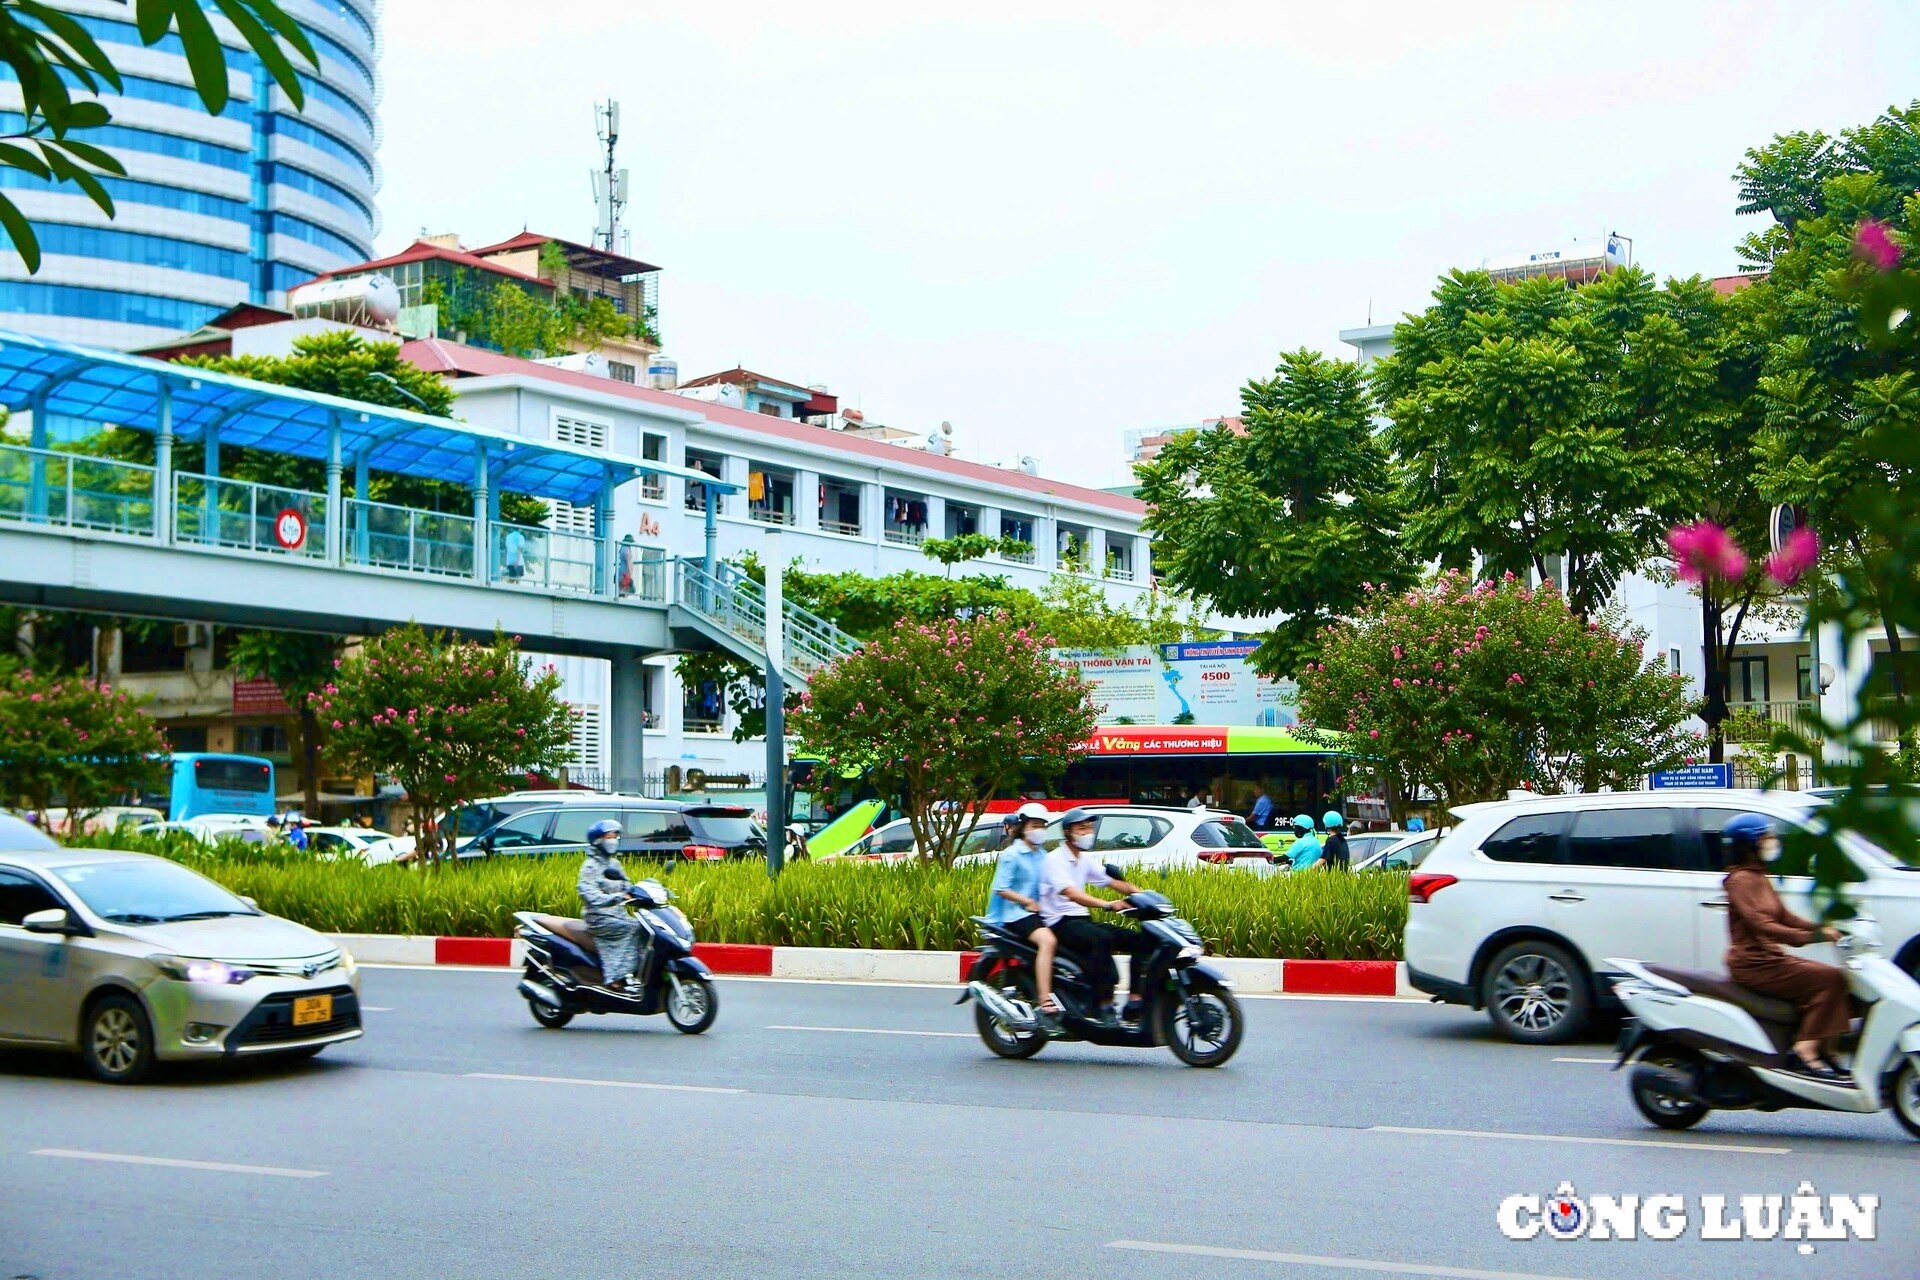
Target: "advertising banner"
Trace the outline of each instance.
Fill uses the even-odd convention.
[[[1292,681],[1272,681],[1256,673],[1248,661],[1259,642],[1247,640],[1135,646],[1111,650],[1055,649],[1054,659],[1076,668],[1094,687],[1102,725],[1173,725],[1188,724],[1287,727],[1298,724],[1297,689]]]

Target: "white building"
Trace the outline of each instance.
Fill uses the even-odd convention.
[[[406,359],[455,381],[458,416],[479,424],[707,471],[741,489],[717,500],[715,550],[720,559],[766,550],[769,534],[779,532],[781,557],[827,572],[850,570],[880,576],[905,570],[940,571],[920,550],[927,538],[979,532],[1030,543],[1032,550],[955,569],[1003,574],[1017,585],[1040,590],[1056,572],[1089,572],[1116,602],[1135,601],[1151,590],[1149,542],[1139,526],[1146,509],[1137,499],[878,439],[764,410],[756,411],[437,340],[418,340],[402,347]],[[682,688],[671,656],[655,659],[647,686],[646,770],[653,775],[670,766],[758,776],[764,768],[764,744],[733,742],[734,719],[715,689]],[[673,557],[700,556],[705,551],[706,516],[702,486],[673,479],[627,484],[617,493],[612,536]],[[579,765],[590,774],[607,766],[609,671],[602,660],[561,658],[566,698],[582,709]],[[564,526],[574,514],[560,509],[553,522]]]

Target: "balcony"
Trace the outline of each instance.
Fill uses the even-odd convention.
[[[1722,730],[1726,740],[1743,745],[1765,745],[1777,729],[1785,728],[1799,733],[1817,736],[1816,705],[1811,699],[1794,701],[1740,702],[1728,704],[1728,718],[1723,722]]]
[[[884,540],[890,544],[913,547],[920,547],[928,540],[924,528],[887,528],[884,532]]]

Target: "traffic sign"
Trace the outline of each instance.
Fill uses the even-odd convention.
[[[276,540],[284,549],[299,550],[307,538],[308,526],[305,517],[297,509],[289,507],[280,511],[274,518],[273,529]]]

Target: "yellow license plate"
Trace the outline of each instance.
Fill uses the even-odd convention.
[[[333,996],[329,994],[296,998],[293,1003],[293,1025],[297,1027],[326,1023],[331,1020],[333,1013]]]

